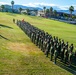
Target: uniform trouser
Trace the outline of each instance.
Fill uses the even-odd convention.
[[[68,61],[70,66],[72,63],[72,58],[69,57]]]
[[[38,46],[38,40],[36,38],[35,41],[36,46]]]
[[[68,62],[67,61],[67,57],[64,57],[64,63]]]
[[[45,47],[43,45],[43,53],[45,51]]]
[[[57,58],[58,57],[54,57],[54,62],[56,65]]]
[[[48,53],[50,53],[46,50],[45,52],[46,56],[47,57],[48,57]]]
[[[41,44],[41,50],[43,50],[43,44]]]
[[[51,62],[53,58],[53,54],[51,54],[50,58]]]
[[[61,55],[61,61],[63,61],[64,57],[64,55]]]

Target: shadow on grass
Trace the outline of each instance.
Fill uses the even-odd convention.
[[[75,59],[71,65],[70,67],[67,62],[67,64],[64,63],[64,60],[62,63],[58,57],[56,65],[68,71],[74,75],[76,75],[76,62]],[[53,61],[51,62],[54,62],[54,58]],[[49,58],[50,58],[50,57],[49,56]]]
[[[0,34],[0,38],[2,38],[6,40],[10,40],[9,39],[1,35]]]
[[[60,60],[58,60],[57,63],[57,65],[64,69],[68,71],[74,75],[76,75],[76,65],[74,65],[72,64],[71,66],[67,66],[69,65],[64,63],[65,62],[60,62]]]
[[[0,27],[8,28],[13,29],[12,27],[0,24]]]

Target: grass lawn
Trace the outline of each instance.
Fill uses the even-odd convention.
[[[7,13],[1,13],[0,11],[0,75],[72,75],[72,74],[64,69],[62,69],[62,68],[58,66],[53,64],[54,63],[50,61],[48,57],[47,59],[46,57],[42,51],[36,46],[32,43],[25,33],[15,24],[12,21],[13,18],[20,20],[24,19],[23,18],[30,23],[39,28],[43,30],[44,30],[50,34],[57,36],[62,39],[64,39],[64,40],[69,42],[70,43],[74,43],[75,47],[76,45],[76,41],[75,37],[76,39],[75,33],[76,35],[76,26],[74,25],[69,24],[55,21],[47,19],[45,19],[38,17],[27,16],[23,15]]]

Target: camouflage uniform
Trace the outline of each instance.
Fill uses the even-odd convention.
[[[70,50],[68,59],[69,65],[70,66],[71,66],[72,60],[72,52]]]
[[[50,59],[52,62],[54,51],[54,46],[52,45],[50,49]]]
[[[64,52],[64,63],[66,63],[68,59],[68,52],[67,47]]]
[[[54,63],[55,65],[57,60],[58,54],[58,53],[56,49],[55,48],[54,55]]]
[[[46,56],[47,58],[50,51],[50,48],[51,46],[49,42],[47,43],[46,52]]]

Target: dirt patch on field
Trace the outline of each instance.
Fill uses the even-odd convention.
[[[12,43],[7,44],[7,48],[10,50],[21,52],[29,54],[32,53],[36,54],[40,52],[41,51],[37,48],[39,47],[34,46],[36,45],[30,44],[18,43],[14,43],[10,42]]]

